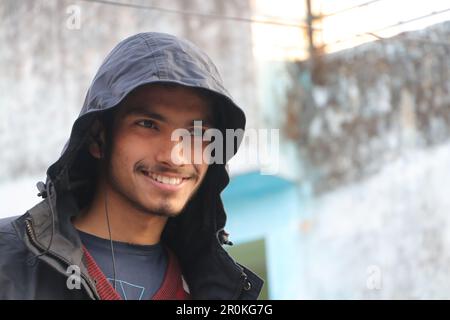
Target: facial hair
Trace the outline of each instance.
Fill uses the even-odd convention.
[[[134,197],[127,193],[115,177],[113,165],[109,164],[106,176],[106,182],[114,192],[127,201],[136,209],[144,214],[170,218],[176,217],[182,213],[199,189],[200,185],[197,185],[181,209],[176,211],[173,209],[169,199],[163,195],[161,199],[156,206],[150,208],[144,205]],[[183,174],[174,171],[161,166],[156,166],[150,171],[147,166],[137,163],[135,167],[135,172],[142,175],[141,170],[143,170],[160,173],[167,172],[183,175]],[[198,173],[192,174],[185,174],[195,181],[198,179]]]

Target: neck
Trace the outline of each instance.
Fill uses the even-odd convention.
[[[167,221],[167,217],[163,217],[145,212],[137,208],[108,186],[103,184],[97,188],[96,194],[90,205],[82,210],[80,214],[73,220],[73,225],[79,230],[106,239],[110,238],[108,227],[105,204],[106,199],[107,209],[112,240],[117,241],[135,244],[146,245],[152,245],[160,242],[161,235]]]

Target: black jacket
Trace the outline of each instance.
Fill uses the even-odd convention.
[[[216,98],[215,106],[224,128],[245,129],[245,116],[224,88],[218,71],[207,55],[189,42],[170,35],[159,33],[142,33],[130,37],[119,43],[103,61],[87,93],[81,113],[73,125],[71,135],[63,150],[59,159],[48,168],[46,183],[38,183],[39,195],[45,198],[22,216],[0,220],[0,299],[99,299],[94,283],[88,274],[82,252],[80,239],[70,219],[77,214],[92,194],[93,163],[85,149],[89,129],[98,114],[119,104],[130,91],[144,84],[167,82],[209,90]],[[162,235],[162,240],[176,255],[193,299],[257,299],[262,286],[262,280],[249,270],[234,261],[222,247],[228,241],[224,229],[226,217],[220,194],[230,180],[225,165],[212,164],[202,185],[184,212],[178,217],[169,219]],[[79,266],[81,273],[81,289],[68,289],[67,278],[72,274],[67,272],[70,265]]]

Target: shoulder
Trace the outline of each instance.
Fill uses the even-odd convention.
[[[0,233],[2,234],[9,233],[14,234],[16,233],[13,224],[13,222],[19,218],[19,216],[11,216],[13,217],[8,217],[0,219]]]
[[[22,238],[21,234],[23,234],[20,229],[24,228],[21,222],[27,214],[20,216],[16,216],[4,218],[0,219],[0,254],[1,260],[6,261],[8,256],[13,255],[18,252],[22,252],[25,248]]]
[[[28,251],[20,235],[19,224],[21,217],[14,216],[16,217],[11,217],[0,219],[0,288],[3,288],[0,292],[0,299],[6,299],[23,298],[21,288],[25,288],[26,284],[23,282],[30,278],[27,275],[27,267],[26,260],[28,256]]]

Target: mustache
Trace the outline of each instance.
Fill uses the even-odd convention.
[[[169,173],[175,175],[181,176],[187,178],[195,178],[199,175],[195,172],[189,172],[185,170],[181,171],[167,166],[161,165],[148,166],[144,164],[137,164],[136,166],[136,170],[139,171],[151,172],[156,174],[160,174]]]

